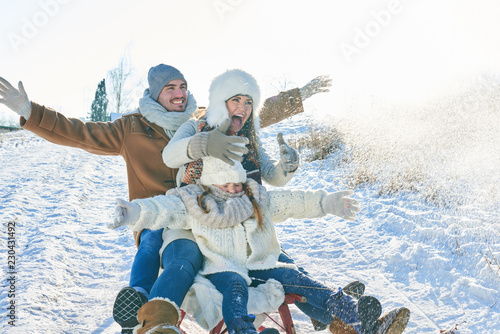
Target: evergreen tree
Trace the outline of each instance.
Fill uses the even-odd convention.
[[[91,121],[107,121],[108,119],[107,110],[108,100],[107,96],[105,82],[104,78],[98,85],[96,91],[94,100],[91,106],[91,111],[89,115]]]

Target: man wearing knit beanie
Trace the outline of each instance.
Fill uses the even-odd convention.
[[[149,92],[152,99],[156,101],[164,107],[168,111],[184,112],[186,107],[187,99],[187,82],[181,72],[173,66],[163,64],[159,64],[149,70],[148,75]]]
[[[169,65],[160,64],[151,68],[148,74],[149,87],[140,100],[138,109],[126,114],[112,122],[83,122],[77,118],[68,118],[53,109],[30,101],[20,80],[17,89],[6,80],[0,77],[0,102],[15,112],[20,116],[20,126],[53,143],[82,149],[94,154],[107,155],[120,155],[124,158],[127,168],[129,196],[130,200],[150,197],[162,194],[176,186],[175,182],[177,170],[168,168],[163,162],[161,153],[180,125],[186,121],[197,108],[194,98],[187,89],[187,82],[179,70]],[[147,300],[147,295],[158,275],[160,263],[158,251],[162,243],[161,231],[145,230],[134,235],[138,249],[132,268],[130,279],[130,287],[120,291],[116,301],[120,307],[114,309],[114,318],[123,327],[122,333],[131,333],[131,329],[137,322],[134,312]],[[316,93],[328,91],[331,80],[325,77],[317,77],[300,89],[296,88],[279,94],[266,100],[260,112],[261,128],[271,125],[296,114],[303,112],[302,100]],[[121,305],[122,300],[128,304]],[[225,136],[220,136],[223,141]]]
[[[148,80],[151,97],[155,100],[158,100],[158,95],[159,97],[161,91],[167,84],[173,80],[178,79],[183,81],[187,86],[187,82],[183,75],[179,70],[172,66],[163,64],[160,64],[156,66],[149,69],[148,76]]]

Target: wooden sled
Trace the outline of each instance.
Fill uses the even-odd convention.
[[[298,301],[303,303],[308,301],[304,296],[293,294],[285,294],[285,300],[281,306],[279,307],[278,312],[281,318],[281,323],[279,323],[268,314],[265,314],[267,317],[269,319],[277,325],[277,329],[287,334],[296,334],[296,332],[290,312],[288,304],[292,304]],[[227,329],[225,326],[224,320],[221,320],[208,334],[223,334],[227,333]],[[182,309],[181,311],[181,317],[178,323],[179,328],[186,314]],[[259,332],[266,328],[261,326],[258,329]],[[184,334],[188,334],[186,333],[183,331]]]

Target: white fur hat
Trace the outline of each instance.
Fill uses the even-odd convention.
[[[251,97],[253,101],[253,109],[252,116],[254,120],[258,118],[257,113],[259,109],[260,97],[260,89],[255,78],[246,72],[238,69],[231,69],[216,77],[212,82],[209,91],[209,103],[207,109],[207,124],[212,127],[218,127],[221,123],[228,118],[228,111],[226,105],[226,101],[232,97],[238,95],[245,95]]]
[[[223,185],[227,183],[233,183],[246,182],[247,178],[246,172],[240,162],[236,161],[234,165],[232,166],[225,162],[217,158],[208,156],[203,158],[203,167],[202,174],[199,180],[201,184],[208,186],[214,185]]]

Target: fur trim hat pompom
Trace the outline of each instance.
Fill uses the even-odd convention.
[[[209,102],[207,110],[207,122],[210,127],[218,127],[222,122],[228,118],[228,111],[226,105],[227,100],[237,95],[245,95],[251,97],[253,101],[253,109],[252,114],[253,120],[258,117],[257,113],[259,109],[260,97],[260,89],[254,77],[247,72],[237,69],[232,69],[216,77],[212,82],[209,91]]]

